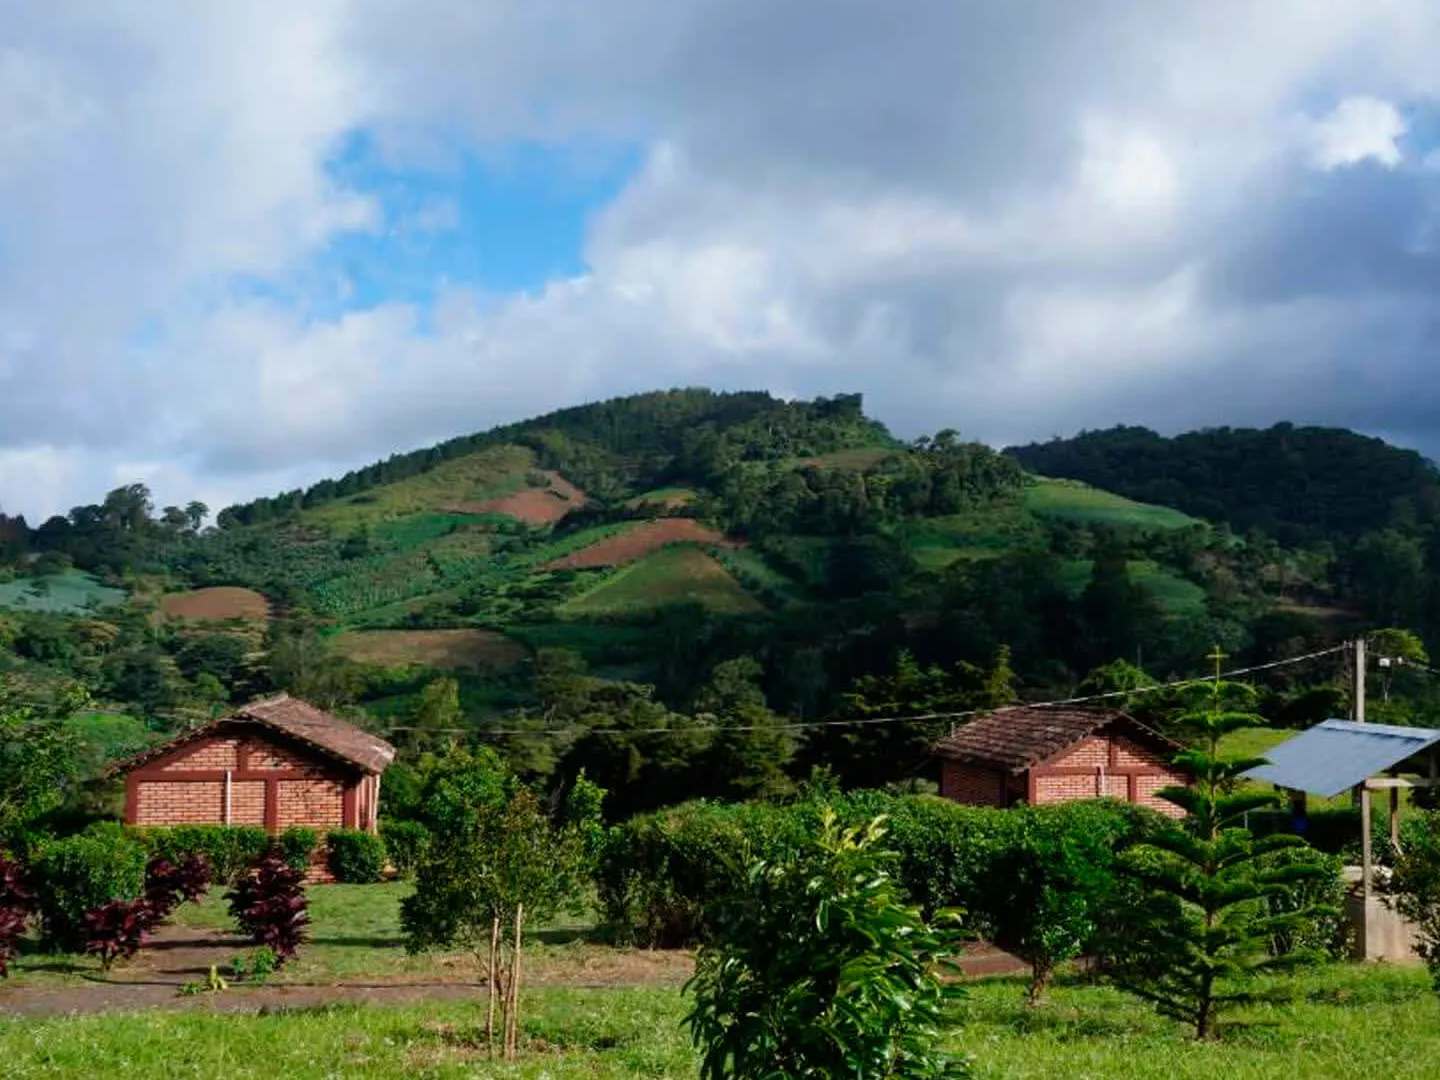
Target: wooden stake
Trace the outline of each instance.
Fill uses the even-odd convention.
[[[518,1033],[519,993],[522,946],[523,904],[517,904],[509,986],[509,995],[510,1005],[507,1018],[508,1026],[507,1060],[514,1060],[517,1051]]]
[[[492,919],[492,931],[489,958],[488,974],[487,1045],[489,1056],[495,1057],[494,1033],[498,991],[498,967],[501,931],[499,917]]]

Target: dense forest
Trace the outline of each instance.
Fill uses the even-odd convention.
[[[484,741],[501,749],[523,775],[561,789],[582,770],[612,792],[607,811],[618,816],[699,794],[741,798],[783,792],[821,768],[847,787],[925,784],[927,744],[950,720],[877,725],[872,719],[961,712],[1088,692],[1139,690],[1132,707],[1163,725],[1167,698],[1145,687],[1198,671],[1216,644],[1240,667],[1322,649],[1366,628],[1399,627],[1406,656],[1423,661],[1440,587],[1436,470],[1418,456],[1348,432],[1281,426],[1265,431],[1213,430],[1171,439],[1126,427],[1000,453],[948,431],[905,442],[868,417],[855,394],[802,402],[688,388],[577,407],[391,458],[333,480],[212,513],[200,503],[157,508],[141,482],[36,525],[0,514],[0,705],[62,723],[78,754],[96,763],[221,713],[231,703],[281,688],[351,716],[401,745],[402,762],[385,796],[397,806],[410,796],[403,762],[436,748]],[[1344,663],[1334,657],[1265,675],[1263,709],[1274,722],[1300,726],[1344,708]],[[1440,703],[1421,664],[1387,675],[1376,715],[1404,723],[1430,723]],[[100,788],[73,793],[72,810],[114,797]]]

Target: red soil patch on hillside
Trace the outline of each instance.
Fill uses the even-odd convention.
[[[541,489],[529,488],[501,498],[477,503],[456,504],[442,507],[445,512],[469,514],[501,514],[532,525],[546,525],[555,523],[586,502],[584,493],[555,471],[548,471],[543,474],[550,481],[550,487]]]
[[[733,547],[738,545],[723,534],[687,518],[668,518],[649,521],[624,533],[605,539],[546,565],[545,569],[580,569],[619,566],[631,562],[668,545],[678,543],[691,543]]]
[[[237,587],[211,587],[161,597],[159,608],[163,617],[188,621],[222,621],[232,619],[264,621],[269,619],[271,613],[270,602],[261,594],[249,589]]]
[[[528,652],[523,645],[498,632],[476,629],[450,629],[444,630],[388,631],[382,630],[349,632],[337,636],[332,643],[336,651],[352,660],[389,667],[421,666],[441,670],[474,669],[510,670],[526,658]]]

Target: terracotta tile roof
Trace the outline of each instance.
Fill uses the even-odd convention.
[[[289,734],[347,761],[369,773],[381,773],[395,758],[395,748],[386,741],[305,702],[285,694],[250,703],[235,711],[235,717],[247,718]]]
[[[386,741],[305,702],[284,693],[244,705],[231,714],[154,747],[135,757],[111,766],[107,772],[112,775],[128,772],[156,758],[224,729],[233,730],[237,723],[251,722],[267,727],[298,740],[367,773],[376,774],[384,771],[394,759],[396,749]]]
[[[932,751],[938,756],[1017,771],[1047,760],[1113,723],[1122,725],[1132,736],[1167,753],[1177,752],[1182,747],[1121,712],[1114,710],[1014,706],[1002,709],[973,720],[953,734],[938,741]]]

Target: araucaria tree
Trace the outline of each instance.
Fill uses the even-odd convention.
[[[496,1051],[495,1026],[498,1012],[505,1058],[512,1059],[517,1051],[522,938],[525,919],[549,919],[563,907],[578,905],[587,853],[585,840],[589,823],[571,820],[557,827],[550,819],[535,793],[520,783],[490,750],[474,754],[456,753],[434,768],[426,781],[422,802],[432,837],[417,867],[415,892],[402,903],[402,921],[411,951],[459,943],[473,950],[488,976],[487,1040],[492,1054]]]
[[[1297,937],[1332,909],[1295,903],[1298,887],[1332,872],[1317,862],[1269,859],[1272,852],[1305,846],[1300,838],[1282,834],[1258,839],[1242,825],[1246,812],[1274,803],[1275,795],[1238,791],[1239,777],[1265,759],[1222,756],[1219,742],[1230,732],[1264,723],[1253,711],[1254,689],[1221,680],[1218,649],[1214,679],[1192,688],[1180,724],[1192,734],[1193,744],[1174,763],[1193,779],[1189,786],[1164,789],[1159,796],[1188,812],[1184,822],[1156,833],[1124,852],[1121,865],[1140,882],[1141,898],[1118,919],[1112,975],[1120,986],[1154,1003],[1160,1012],[1192,1027],[1197,1038],[1216,1038],[1220,1013],[1233,1006],[1284,996],[1284,987],[1256,982],[1256,975],[1316,958],[1304,949],[1277,955],[1271,943],[1282,936]]]
[[[951,1003],[962,990],[948,975],[961,948],[957,933],[927,926],[918,909],[907,904],[887,868],[893,856],[882,849],[883,819],[843,831],[827,809],[819,836],[795,860],[754,862],[741,889],[717,902],[716,940],[701,950],[688,990],[695,1002],[686,1022],[702,1055],[701,1080],[829,1080],[840,1076],[854,1080],[950,1080],[968,1075],[967,1062],[942,1048]]]

